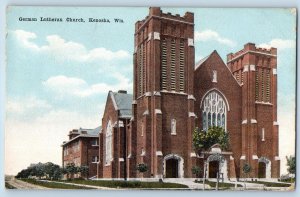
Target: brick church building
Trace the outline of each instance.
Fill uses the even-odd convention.
[[[247,43],[242,50],[227,55],[227,60],[225,64],[216,50],[195,64],[194,32],[194,14],[189,12],[182,16],[162,12],[160,8],[151,7],[148,15],[143,21],[137,21],[135,25],[134,43],[133,96],[124,91],[109,92],[102,121],[102,130],[99,136],[99,160],[98,178],[137,178],[141,177],[150,178],[189,178],[194,177],[191,170],[192,166],[199,166],[203,169],[206,161],[207,177],[214,178],[218,169],[224,178],[232,178],[243,177],[242,168],[245,163],[249,163],[253,167],[249,177],[256,178],[278,178],[280,174],[280,163],[278,149],[277,92],[277,49],[273,48],[269,50],[256,47],[254,43]],[[192,142],[192,135],[196,127],[205,131],[212,126],[218,126],[223,128],[229,133],[230,150],[223,150],[217,145],[200,155],[195,153]],[[142,174],[137,172],[136,167],[140,162],[148,165],[148,171]]]

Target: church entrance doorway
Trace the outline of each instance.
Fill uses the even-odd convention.
[[[259,162],[258,165],[258,178],[266,178],[266,163],[262,162]]]
[[[174,158],[170,158],[172,159],[168,159],[166,162],[166,178],[178,178],[178,160]]]
[[[219,161],[212,161],[210,162],[209,163],[209,178],[217,178],[217,174],[219,170]]]

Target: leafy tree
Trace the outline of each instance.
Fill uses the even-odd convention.
[[[245,175],[247,175],[247,177],[249,177],[249,173],[250,173],[252,169],[250,165],[251,164],[246,163],[243,165],[243,169],[242,170]],[[246,182],[245,184],[246,178],[244,178],[244,186],[246,190]]]
[[[201,172],[202,174],[202,169],[198,166],[193,166],[191,170],[192,170],[192,174],[195,174],[197,179],[199,177],[200,177]]]
[[[136,168],[138,172],[142,173],[142,174],[147,171],[148,171],[148,166],[147,165],[143,163],[139,163]]]
[[[197,129],[196,127],[193,133],[193,144],[194,148],[197,152],[198,153],[207,150],[212,146],[215,144],[219,144],[223,150],[228,150],[230,147],[229,140],[229,136],[228,132],[224,132],[226,131],[221,127],[213,126],[214,127],[210,127],[207,131],[199,131],[198,127]]]
[[[74,178],[74,174],[78,173],[78,169],[75,165],[74,163],[68,163],[66,167],[67,174],[70,175],[70,178]]]
[[[82,175],[87,178],[87,176],[89,172],[89,167],[87,166],[80,166],[79,168],[79,172],[81,172],[81,176]]]
[[[287,157],[286,155],[288,169],[287,169],[290,174],[295,174],[296,172],[296,160],[295,156],[293,157],[291,156]]]

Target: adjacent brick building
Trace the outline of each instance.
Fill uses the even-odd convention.
[[[69,163],[73,163],[77,166],[89,166],[89,171],[87,177],[89,178],[97,176],[97,167],[99,160],[99,132],[101,131],[101,127],[98,127],[94,129],[74,129],[69,132],[69,140],[62,144],[62,164],[63,168]],[[79,175],[74,175],[77,176]]]

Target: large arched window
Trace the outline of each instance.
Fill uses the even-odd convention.
[[[105,158],[106,164],[109,164],[111,162],[112,158],[112,127],[110,119],[108,123],[107,122],[106,133],[106,144],[105,148],[106,146]]]
[[[226,104],[224,100],[220,94],[219,95],[217,91],[212,91],[206,95],[202,103],[201,110],[202,108],[202,122],[203,130],[207,130],[210,127],[214,126],[218,126],[224,128],[226,131],[226,125],[227,115],[226,117],[227,111]]]

